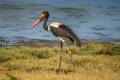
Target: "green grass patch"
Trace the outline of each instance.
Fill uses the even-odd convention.
[[[72,54],[73,60],[73,62],[75,66],[76,72],[73,72],[72,70],[72,66],[71,64],[69,55],[67,50],[66,47],[63,50],[63,57],[61,69],[60,74],[57,74],[56,72],[58,68],[59,60],[59,55],[61,54],[60,49],[61,48],[55,47],[50,48],[44,47],[37,48],[26,46],[12,46],[4,47],[0,48],[0,80],[81,80],[120,80],[120,76],[119,78],[120,72],[120,44],[116,44],[98,43],[89,43],[84,45],[80,48],[74,46],[70,46],[68,47],[70,50]]]

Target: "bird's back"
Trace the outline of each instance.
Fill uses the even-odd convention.
[[[80,46],[81,45],[81,41],[80,41],[79,37],[75,36],[77,35],[72,31],[72,29],[65,25],[61,23],[57,22],[54,22],[50,24],[51,31],[54,35],[58,37],[62,37],[68,39],[73,42],[75,42]]]
[[[69,37],[67,36],[70,36],[72,32],[72,30],[68,27],[67,26],[62,24],[63,23],[56,22],[54,22],[50,24],[51,32],[56,36],[67,38]]]

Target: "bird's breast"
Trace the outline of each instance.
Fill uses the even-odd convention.
[[[51,26],[57,28],[61,25],[62,25],[62,24],[58,22],[54,22],[49,25]]]

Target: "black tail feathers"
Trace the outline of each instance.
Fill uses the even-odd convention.
[[[74,42],[76,42],[76,45],[79,47],[81,47],[81,41],[79,37],[75,34],[73,34]]]
[[[76,44],[80,47],[81,47],[81,41],[76,35],[75,40]]]

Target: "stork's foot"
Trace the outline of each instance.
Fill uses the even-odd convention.
[[[60,72],[60,70],[58,69],[56,69],[56,73],[59,74]]]
[[[74,72],[76,72],[74,68],[73,71]]]
[[[61,74],[59,73],[65,74],[74,73],[76,72],[72,69],[61,69],[59,72],[59,69],[56,69],[56,74]]]

